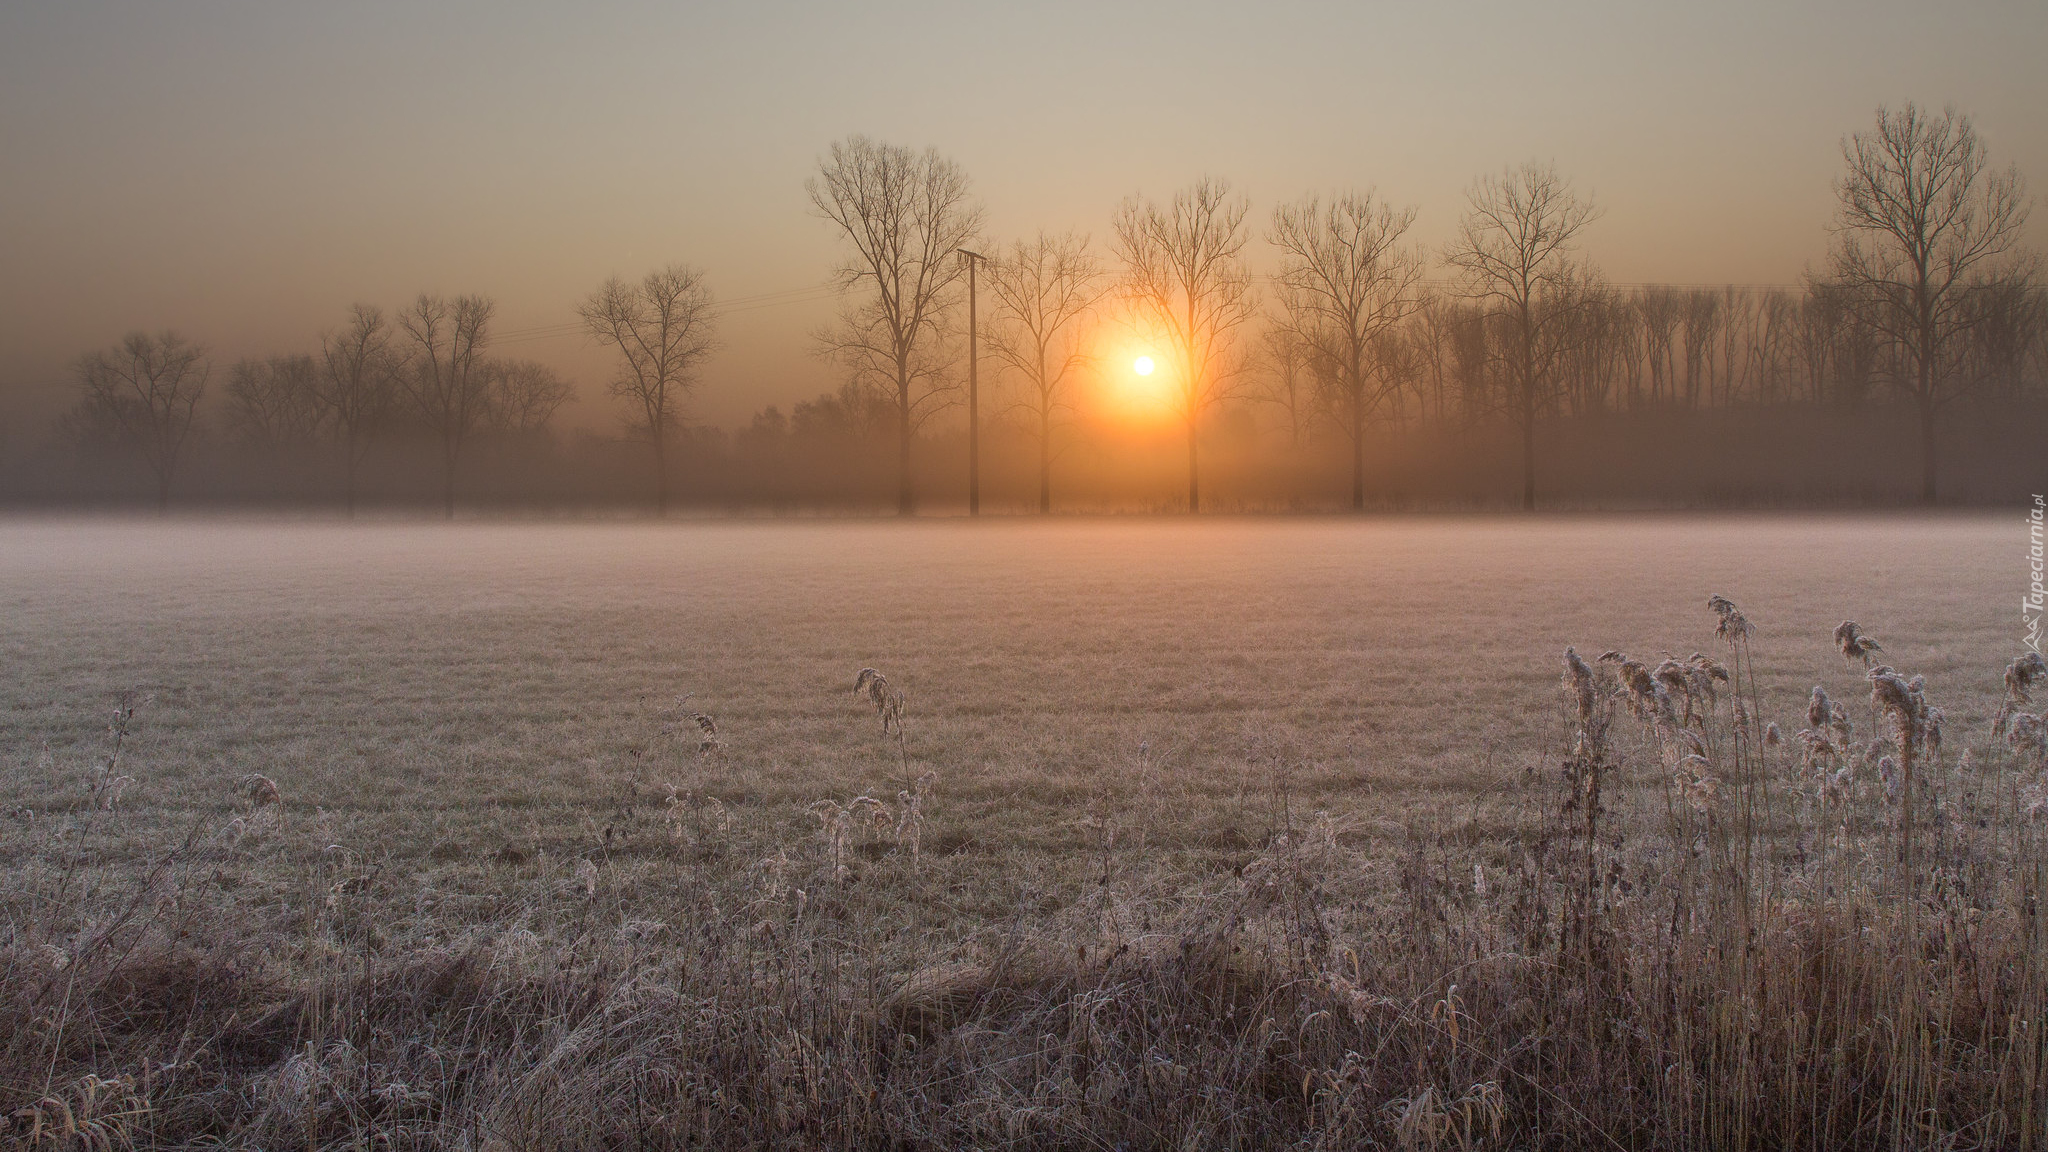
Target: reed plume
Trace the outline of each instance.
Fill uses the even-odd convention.
[[[1866,668],[1870,667],[1872,654],[1883,649],[1873,637],[1863,634],[1854,620],[1845,620],[1834,631],[1833,638],[1846,659],[1859,660]]]

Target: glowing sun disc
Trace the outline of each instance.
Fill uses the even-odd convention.
[[[1138,356],[1133,363],[1133,371],[1140,376],[1150,376],[1154,370],[1154,362],[1150,356]]]

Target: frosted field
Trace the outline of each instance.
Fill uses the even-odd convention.
[[[18,520],[1,526],[0,1109],[0,1140],[69,1115],[149,1146],[470,1147],[1725,1147],[1736,1146],[1873,1148],[1896,1116],[1914,1118],[1897,1146],[2018,1147],[2048,1098],[2032,1026],[2048,1002],[2039,760],[1989,741],[2026,571],[2019,517],[1664,517],[453,525]],[[1754,710],[1794,731],[1817,679],[1844,704],[1862,742],[1887,731],[1829,632],[1853,616],[1948,715],[1942,748],[1920,775],[1922,855],[1899,851],[1900,813],[1866,763],[1845,798],[1820,805],[1791,745],[1741,750],[1728,696],[1689,735],[1712,755],[1709,788],[1622,707],[1597,771],[1567,769],[1560,652],[1727,656],[1705,599],[1732,596],[1756,625]],[[885,670],[909,698],[901,748],[850,688],[863,665]],[[116,768],[105,769],[112,710],[125,692],[137,703]],[[695,710],[715,715],[721,744],[700,752]]]
[[[867,705],[848,694],[859,667],[880,667],[909,698],[906,755],[939,773],[936,821],[961,846],[1058,848],[1079,842],[1057,813],[1133,795],[1188,806],[1175,836],[1234,839],[1232,806],[1287,799],[1345,813],[1367,831],[1516,772],[1559,741],[1557,659],[1564,646],[1652,655],[1715,651],[1707,595],[1730,595],[1754,621],[1766,696],[1791,730],[1813,682],[1860,702],[1859,673],[1830,648],[1832,626],[1853,617],[1978,741],[2017,642],[2024,536],[2016,517],[1664,516],[1620,517],[1031,522],[363,525],[284,522],[14,521],[0,526],[0,618],[6,807],[63,808],[105,745],[105,716],[125,689],[144,699],[123,765],[130,829],[160,833],[236,809],[235,781],[253,772],[275,779],[290,811],[368,822],[392,853],[457,861],[523,839],[573,846],[672,785],[731,804],[799,807],[824,796],[893,795],[904,774]],[[705,758],[664,712],[681,695],[718,721],[724,754]]]

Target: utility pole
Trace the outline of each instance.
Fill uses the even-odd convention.
[[[969,516],[978,516],[980,502],[978,444],[978,372],[976,276],[978,263],[986,257],[963,248],[957,250],[961,261],[967,265],[969,272],[969,385],[968,398],[969,418],[968,441],[969,471]]]

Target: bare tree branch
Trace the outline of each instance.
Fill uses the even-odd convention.
[[[1905,370],[1894,381],[1915,405],[1922,430],[1922,500],[1936,499],[1936,420],[1940,410],[1976,382],[1967,370],[1967,335],[1996,313],[1981,296],[2026,288],[2035,272],[2034,260],[2019,248],[2029,205],[2018,169],[1990,170],[1986,150],[1968,118],[1947,107],[1938,118],[1909,103],[1896,112],[1880,107],[1873,130],[1853,134],[1842,142],[1847,173],[1836,184],[1838,207],[1830,272],[1861,320],[1901,352]]]
[[[1121,294],[1168,345],[1172,388],[1186,429],[1189,469],[1189,512],[1200,512],[1198,428],[1203,411],[1232,395],[1242,364],[1236,345],[1236,331],[1255,313],[1256,299],[1250,275],[1239,256],[1248,236],[1244,223],[1250,205],[1242,196],[1232,196],[1228,181],[1207,176],[1177,193],[1166,207],[1135,196],[1124,201],[1115,218],[1116,252],[1125,266]]]
[[[701,271],[679,263],[650,273],[636,286],[613,277],[579,307],[579,315],[593,337],[619,350],[623,368],[611,385],[611,396],[629,402],[632,426],[649,437],[655,459],[657,512],[666,514],[668,499],[667,434],[683,420],[682,406],[696,386],[696,367],[721,346],[715,338],[713,300]]]
[[[448,300],[422,293],[399,317],[398,323],[411,348],[406,368],[397,379],[417,418],[435,433],[442,446],[444,507],[447,517],[453,519],[456,468],[464,444],[490,417],[493,379],[482,354],[489,340],[489,323],[495,307],[489,299],[471,294]]]
[[[806,189],[817,212],[841,230],[852,252],[834,273],[838,282],[854,296],[833,329],[819,336],[820,351],[848,368],[858,383],[885,386],[893,393],[898,421],[899,513],[909,515],[913,509],[909,446],[919,425],[949,403],[956,385],[947,376],[946,323],[963,270],[954,253],[974,240],[981,228],[981,209],[969,199],[968,179],[955,163],[932,149],[919,153],[858,135],[834,144]]]
[[[1570,309],[1562,306],[1572,297],[1576,272],[1569,257],[1578,234],[1600,214],[1590,201],[1579,198],[1552,165],[1531,161],[1497,175],[1482,176],[1468,191],[1469,210],[1460,225],[1459,236],[1445,251],[1443,260],[1461,273],[1468,295],[1489,305],[1489,310],[1507,329],[1503,361],[1513,416],[1523,434],[1524,510],[1535,508],[1534,428],[1537,418],[1557,386],[1555,367],[1565,347]]]
[[[159,512],[167,510],[169,490],[183,451],[194,426],[197,405],[203,396],[210,368],[205,349],[168,330],[155,336],[142,332],[129,333],[114,349],[87,354],[76,364],[77,385],[82,394],[77,414],[89,425],[105,428],[137,448],[157,480]]]
[[[323,336],[319,382],[320,398],[328,420],[339,434],[344,461],[344,494],[346,513],[354,516],[357,471],[370,444],[388,416],[394,401],[401,363],[391,348],[391,331],[380,309],[359,303],[351,309],[349,322],[341,331]]]
[[[1090,360],[1082,347],[1083,323],[1105,292],[1100,264],[1089,249],[1088,237],[1072,233],[1056,236],[1040,233],[1035,240],[1014,242],[1009,252],[991,264],[990,288],[996,304],[996,319],[986,339],[996,359],[1017,372],[1025,382],[1022,404],[1039,433],[1039,512],[1049,513],[1053,423],[1057,412],[1071,407],[1067,399],[1076,370]]]
[[[1364,429],[1371,410],[1387,399],[1399,382],[1375,354],[1398,323],[1419,305],[1417,288],[1425,266],[1421,252],[1400,245],[1416,214],[1413,208],[1396,210],[1367,192],[1346,194],[1328,203],[1315,196],[1276,208],[1268,238],[1281,252],[1280,284],[1286,323],[1301,340],[1327,393],[1323,401],[1352,445],[1352,508],[1364,509]]]

